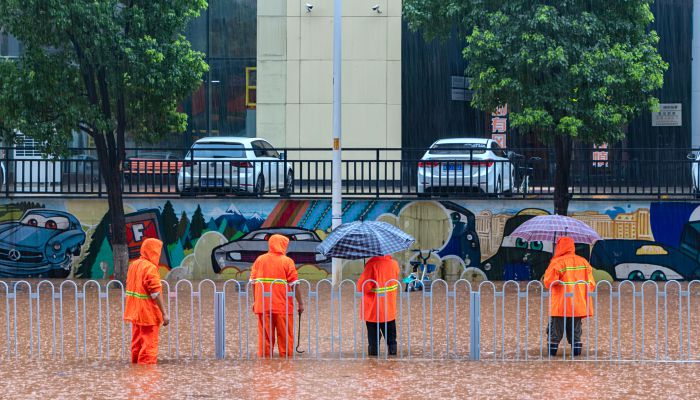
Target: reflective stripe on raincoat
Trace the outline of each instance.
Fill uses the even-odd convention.
[[[557,243],[554,255],[544,275],[543,282],[546,288],[550,289],[551,301],[550,316],[584,317],[593,316],[593,305],[586,292],[595,290],[595,283],[592,273],[592,268],[586,259],[575,254],[575,248],[574,241],[568,237],[562,237]],[[566,297],[564,293],[573,293],[573,297]]]

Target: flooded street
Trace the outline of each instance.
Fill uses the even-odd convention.
[[[177,362],[167,361],[153,367],[132,366],[123,362],[76,362],[66,363],[14,361],[0,369],[0,389],[4,398],[42,399],[53,398],[105,399],[228,398],[342,399],[349,398],[544,398],[574,399],[579,398],[671,399],[696,398],[700,385],[694,377],[698,364],[682,364],[558,362],[503,363],[456,361],[377,361],[371,360],[359,361],[291,361],[277,360],[255,361],[228,361]]]
[[[131,366],[127,361],[130,328],[127,324],[122,332],[120,290],[111,288],[107,296],[103,282],[98,296],[97,285],[79,286],[77,296],[73,284],[65,285],[62,296],[51,295],[50,286],[44,283],[38,293],[33,281],[31,294],[25,284],[16,289],[16,342],[15,337],[15,298],[0,292],[0,387],[4,398],[389,398],[495,398],[576,398],[597,397],[624,398],[689,398],[700,390],[695,374],[700,358],[700,315],[696,305],[700,299],[700,285],[670,284],[666,288],[649,284],[601,286],[597,297],[596,317],[584,320],[583,355],[571,362],[570,347],[562,345],[558,355],[550,359],[546,351],[547,300],[536,286],[495,284],[482,286],[480,311],[480,361],[471,361],[470,295],[466,285],[436,285],[431,297],[420,292],[405,294],[399,303],[400,317],[397,321],[399,356],[386,360],[366,359],[365,324],[357,318],[359,304],[351,286],[344,286],[331,303],[330,286],[320,285],[313,297],[304,291],[306,310],[302,317],[300,351],[293,360],[257,360],[257,319],[249,310],[253,301],[229,285],[216,284],[216,290],[226,292],[226,359],[215,361],[213,299],[214,283],[172,285],[169,297],[172,325],[160,330],[160,364],[154,367]],[[682,365],[679,360],[694,361]],[[53,293],[60,294],[58,284]]]

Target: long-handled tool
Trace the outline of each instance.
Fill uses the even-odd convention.
[[[296,352],[300,354],[304,353],[304,351],[300,351],[299,349],[300,345],[301,323],[301,319],[302,311],[299,310],[298,313],[299,316],[297,341]]]

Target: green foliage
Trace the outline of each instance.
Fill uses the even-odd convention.
[[[468,60],[467,76],[472,77],[473,106],[488,112],[507,102],[512,126],[534,131],[549,143],[555,135],[572,136],[586,143],[615,142],[624,136],[624,126],[643,109],[655,110],[659,101],[652,94],[663,85],[663,73],[668,67],[657,52],[658,35],[648,28],[654,19],[649,7],[653,0],[633,0],[623,1],[591,0],[587,1],[565,0],[554,2],[546,0],[404,0],[404,14],[412,29],[422,31],[428,39],[447,37],[456,26],[465,37],[464,57]]]
[[[177,238],[182,241],[185,237],[187,234],[187,230],[189,226],[190,222],[188,217],[185,211],[182,211],[177,227]]]
[[[199,204],[193,215],[192,220],[190,226],[190,232],[189,239],[194,240],[199,239],[203,232],[206,227],[206,222],[205,222],[201,208]],[[191,244],[194,245],[194,243]]]
[[[186,115],[176,111],[177,103],[192,92],[201,82],[201,76],[208,69],[202,54],[192,50],[189,42],[180,34],[189,20],[197,16],[206,5],[205,0],[120,0],[0,0],[0,26],[23,42],[25,52],[17,61],[0,61],[0,124],[5,131],[11,128],[38,139],[47,154],[64,155],[73,131],[82,130],[110,147],[110,158],[119,157],[121,142],[119,135],[128,132],[138,141],[153,142],[161,139],[165,134],[183,131],[186,127]]]
[[[164,238],[164,242],[167,246],[177,241],[177,236],[178,220],[173,207],[172,203],[170,201],[166,201],[163,210],[161,214],[161,225],[163,233]]]
[[[107,239],[108,230],[111,222],[110,221],[109,213],[106,213],[95,228],[91,235],[86,256],[81,261],[75,273],[76,278],[92,278],[93,267],[97,264],[100,253],[104,253],[103,245],[109,246],[109,242]]]

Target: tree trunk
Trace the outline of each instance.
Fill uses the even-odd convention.
[[[572,142],[570,136],[555,135],[555,159],[556,165],[555,170],[554,193],[554,212],[558,215],[567,215],[569,202],[571,198],[569,191],[571,162]]]
[[[128,249],[126,241],[126,227],[123,202],[123,197],[121,179],[121,162],[114,151],[108,151],[107,144],[101,135],[96,135],[95,140],[100,168],[102,177],[105,183],[109,210],[111,221],[110,234],[110,242],[113,254],[114,272],[114,278],[125,283],[129,260],[128,253]]]

